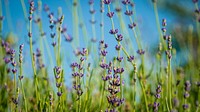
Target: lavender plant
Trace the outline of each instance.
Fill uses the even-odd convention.
[[[27,3],[23,0],[21,0],[22,10],[23,11],[25,31],[28,35],[28,39],[18,38],[21,42],[17,42],[15,36],[6,35],[7,32],[15,32],[9,30],[5,24],[9,24],[11,30],[13,26],[9,14],[9,10],[2,3],[7,1],[0,1],[0,57],[2,61],[0,61],[0,111],[16,112],[20,111],[24,112],[34,111],[55,112],[53,111],[66,112],[70,111],[75,112],[94,112],[98,111],[105,112],[159,112],[163,111],[174,112],[178,111],[197,112],[200,110],[200,62],[198,58],[200,54],[200,38],[199,23],[200,13],[198,5],[198,0],[189,1],[194,4],[194,14],[195,24],[190,20],[190,25],[184,24],[181,27],[186,29],[186,32],[173,32],[173,26],[177,25],[166,21],[171,21],[169,17],[165,19],[160,20],[159,10],[161,1],[152,0],[152,11],[155,15],[155,26],[150,27],[157,29],[156,44],[152,46],[148,44],[154,39],[145,40],[146,32],[141,28],[147,24],[143,24],[136,13],[137,11],[138,1],[130,0],[98,0],[80,1],[82,0],[65,1],[67,8],[63,7],[54,7],[62,1],[57,1],[53,7],[50,3],[43,5],[44,1],[38,0],[37,4],[32,0]],[[151,38],[156,35],[152,33],[147,35]],[[179,38],[181,34],[186,40]],[[54,13],[55,8],[57,8],[57,13]],[[16,34],[21,36],[21,32]],[[27,6],[29,9],[27,13]]]

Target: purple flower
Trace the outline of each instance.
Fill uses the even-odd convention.
[[[128,59],[127,60],[130,62],[132,62],[134,60],[134,56],[130,56],[126,58]]]
[[[119,51],[121,49],[121,45],[117,45],[116,44],[115,49]]]
[[[189,97],[190,96],[188,92],[187,91],[184,93],[184,97],[185,99]]]
[[[142,49],[140,49],[136,52],[140,55],[144,55],[145,51]]]
[[[19,79],[22,80],[24,76],[18,76]]]
[[[18,69],[14,68],[12,70],[13,74],[16,74],[17,70]]]
[[[59,88],[62,86],[62,83],[60,83],[56,82],[56,87]]]
[[[61,72],[62,71],[61,67],[55,66],[54,69],[56,74],[59,75]]]
[[[107,5],[111,3],[111,0],[105,0],[103,1],[105,5],[106,3]]]
[[[83,48],[81,54],[83,56],[87,55],[88,50],[85,48]]]
[[[135,23],[131,23],[133,24],[128,24],[128,27],[131,29],[137,26],[136,25]]]
[[[104,63],[101,63],[100,66],[102,69],[107,69],[108,67],[108,65]]]
[[[74,62],[76,63],[73,63],[69,66],[72,68],[74,68],[78,66],[78,63]]]
[[[187,104],[183,104],[183,109],[185,110],[189,108],[189,105]]]
[[[123,40],[123,36],[120,34],[118,34],[116,40],[119,42]]]
[[[130,4],[130,0],[124,0],[121,2],[125,5]]]
[[[117,34],[118,33],[118,29],[112,29],[108,32],[111,34]]]
[[[123,57],[117,57],[117,59],[120,63],[123,59]]]
[[[162,22],[162,26],[164,27],[168,26],[167,25],[166,19],[163,19]]]
[[[102,50],[101,53],[102,56],[106,56],[107,52],[106,50]]]
[[[57,92],[57,96],[59,96],[59,98],[62,94],[62,92]]]
[[[107,16],[110,18],[112,18],[114,16],[114,12],[110,12],[106,14],[108,15]]]
[[[6,64],[10,63],[11,60],[9,58],[5,57],[4,56],[4,61]]]
[[[134,12],[130,10],[126,10],[124,14],[128,16],[131,16],[133,13]]]

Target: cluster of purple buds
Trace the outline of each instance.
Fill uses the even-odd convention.
[[[162,90],[161,87],[161,85],[158,85],[156,89],[156,92],[155,97],[158,99],[161,97],[160,94]]]
[[[110,19],[111,18],[114,16],[114,12],[108,12],[107,15]]]
[[[102,1],[105,2],[103,3],[109,5],[111,2],[111,0],[106,0]]]
[[[114,35],[118,33],[118,29],[111,29],[109,32],[109,33]]]
[[[102,80],[105,81],[113,79],[112,78],[112,76],[110,75],[105,75],[107,76],[102,76]]]
[[[116,45],[115,48],[118,52],[121,48],[121,45]]]
[[[153,111],[156,112],[158,111],[158,107],[160,106],[160,103],[154,102],[153,107]]]
[[[142,49],[138,49],[140,50],[137,50],[137,53],[140,55],[144,55],[145,53],[146,52]]]
[[[29,10],[29,14],[32,15],[34,10],[34,1],[31,1],[30,4]]]
[[[73,87],[76,91],[77,95],[80,96],[83,94],[83,90],[81,89],[81,85],[77,84],[74,82]],[[79,100],[79,99],[80,98],[76,99]]]
[[[134,60],[134,56],[130,56],[126,58],[128,59],[127,60],[130,62],[132,62]]]
[[[104,55],[103,51],[104,52],[108,52],[104,50],[108,47],[108,44],[105,43],[104,40],[101,40],[99,43],[100,55],[105,56],[103,55],[101,54],[103,53]],[[108,53],[105,54],[106,55]]]
[[[16,74],[17,73],[17,69],[15,68],[17,64],[15,61],[14,56],[15,58],[15,50],[14,49],[10,49],[10,54],[11,58],[10,56],[11,64],[13,66],[12,70],[13,74]]]
[[[130,4],[130,0],[124,0],[121,2],[125,5],[126,5]]]
[[[42,57],[41,50],[37,48],[36,51],[37,62],[38,66],[40,69],[45,67],[44,63],[43,63],[42,59],[41,55]]]
[[[112,109],[106,109],[105,112],[119,112],[114,108]]]
[[[101,51],[101,54],[104,58],[106,56],[108,52],[104,49]]]
[[[58,88],[62,87],[62,83],[61,80],[59,80],[61,77],[62,72],[63,72],[61,68],[62,67],[55,66],[54,69],[54,73],[56,81],[56,87]],[[61,90],[60,92],[59,90],[57,93],[57,97],[58,95],[60,97],[62,94]]]
[[[107,96],[107,99],[110,104],[114,107],[118,107],[122,104],[124,104],[122,103],[126,100],[124,98],[120,99],[122,98],[119,98],[111,96]]]
[[[124,68],[113,68],[114,74],[122,74],[124,72]]]
[[[116,57],[117,61],[122,62],[123,58],[124,57],[117,57],[117,59]]]
[[[12,98],[12,102],[16,105],[18,105],[19,101],[18,98]]]
[[[131,23],[133,24],[128,24],[128,26],[131,30],[132,29],[136,27],[136,23]]]
[[[116,40],[119,42],[123,40],[123,36],[120,34],[118,34]]]
[[[60,77],[62,71],[61,67],[56,66],[55,65],[54,70],[55,77],[57,80],[61,78]]]
[[[189,92],[191,88],[191,84],[190,81],[186,81],[185,84],[185,88],[184,86],[185,91],[184,96],[185,99],[189,97]],[[188,104],[184,104],[182,105],[184,110],[188,109],[189,107],[189,105]]]
[[[76,77],[80,77],[80,78],[84,76],[84,74],[82,73],[75,72],[71,74],[73,75],[71,76]]]
[[[88,50],[85,48],[84,47],[80,53],[83,57],[84,56],[88,55]]]
[[[49,95],[49,103],[51,107],[53,104],[53,94],[51,92]]]
[[[128,16],[131,16],[133,13],[134,12],[130,10],[126,10],[124,14]]]

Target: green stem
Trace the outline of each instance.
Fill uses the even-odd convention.
[[[27,105],[26,98],[23,85],[22,80],[23,79],[20,79],[20,83],[22,91],[23,101],[24,99],[24,104],[25,112],[28,112]],[[23,70],[22,63],[20,63],[20,76],[23,76]]]

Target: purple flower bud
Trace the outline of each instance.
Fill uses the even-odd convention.
[[[56,46],[56,42],[53,42],[52,45],[54,48]]]
[[[16,67],[17,63],[14,61],[11,63],[13,67]]]
[[[118,34],[116,40],[119,42],[123,40],[123,36],[120,34]]]
[[[107,52],[106,50],[102,50],[101,53],[102,56],[106,56]]]
[[[108,32],[111,34],[117,34],[118,33],[118,29],[112,29]]]
[[[56,82],[56,87],[59,88],[62,86],[62,83],[60,83]]]
[[[51,35],[51,38],[54,38],[56,34],[54,33],[49,34]]]
[[[32,33],[29,32],[28,35],[31,39],[32,36]]]
[[[13,74],[16,74],[17,70],[18,69],[14,68],[12,70]]]
[[[125,5],[130,4],[130,0],[124,0],[121,2]]]
[[[140,49],[136,52],[140,55],[144,55],[145,51],[142,49]]]
[[[128,16],[131,16],[133,13],[134,12],[130,10],[126,10],[124,14]]]
[[[59,98],[62,94],[62,92],[57,92],[57,96],[59,96]]]
[[[4,56],[4,61],[6,64],[10,63],[11,60],[9,58],[5,57]]]
[[[106,14],[108,15],[107,16],[110,18],[112,18],[114,16],[114,12],[110,12]]]
[[[189,108],[189,105],[187,104],[183,104],[183,109],[185,110]]]
[[[130,56],[126,58],[128,59],[127,60],[130,62],[132,62],[134,60],[134,56]]]
[[[18,76],[19,79],[22,80],[24,76]]]
[[[116,44],[115,49],[119,51],[121,49],[121,45],[117,45]]]
[[[111,3],[111,0],[105,0],[103,1],[105,5],[106,3],[107,5]]]
[[[120,63],[123,59],[123,57],[117,57],[117,59]]]
[[[135,23],[131,23],[133,24],[128,24],[128,27],[131,29],[137,26],[136,25]]]
[[[185,91],[184,96],[185,99],[189,97],[190,96],[188,92],[186,92]]]

